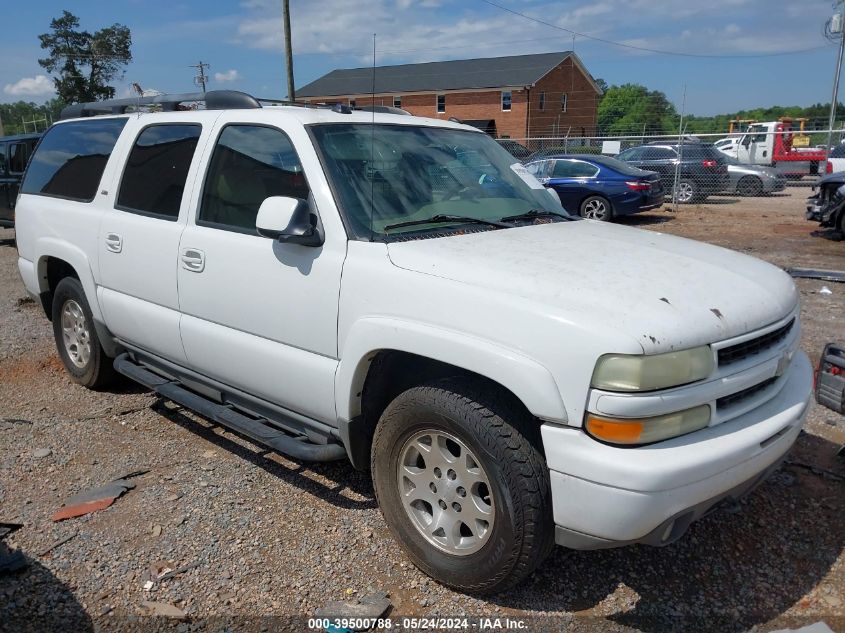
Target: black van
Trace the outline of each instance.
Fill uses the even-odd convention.
[[[14,227],[14,207],[20,183],[29,158],[32,154],[41,136],[40,132],[13,136],[0,137],[0,227]]]

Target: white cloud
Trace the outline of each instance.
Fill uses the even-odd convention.
[[[221,83],[232,82],[241,79],[239,72],[235,69],[231,69],[224,72],[218,72],[214,73],[213,77],[214,81]]]
[[[45,75],[40,74],[33,77],[26,77],[19,80],[17,82],[5,85],[3,90],[5,94],[14,96],[43,97],[53,95],[55,92],[53,81]]]

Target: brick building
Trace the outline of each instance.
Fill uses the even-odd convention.
[[[295,99],[312,103],[341,103],[354,106],[383,105],[399,107],[415,115],[436,118],[455,118],[485,130],[494,137],[518,139],[555,136],[586,136],[595,134],[597,105],[601,91],[578,57],[572,52],[552,53],[375,67],[375,94],[373,98],[373,68],[341,69],[335,70],[297,90]]]

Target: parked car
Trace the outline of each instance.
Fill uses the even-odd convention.
[[[774,168],[760,165],[743,164],[734,158],[726,157],[729,179],[727,193],[734,193],[744,196],[761,196],[784,190],[787,182],[786,177]]]
[[[525,146],[515,141],[506,139],[498,139],[497,142],[513,156],[522,162],[529,157],[532,152]]]
[[[615,217],[632,214],[660,207],[664,201],[664,192],[660,177],[657,173],[640,170],[616,159],[604,156],[571,154],[554,156],[526,164],[526,168],[546,186],[557,193],[564,208],[585,218],[604,221],[608,221]]]
[[[682,144],[655,142],[645,145],[631,148],[620,153],[617,158],[645,170],[658,172],[661,176],[664,188],[669,196],[675,195],[677,201],[684,204],[703,201],[710,195],[720,193],[727,189],[729,180],[725,155],[714,148],[712,144],[692,142]]]
[[[714,143],[715,148],[726,155],[732,158],[736,158],[737,154],[740,137],[731,137],[719,140]]]
[[[20,182],[29,159],[41,135],[36,133],[12,136],[0,137],[0,227],[14,227],[14,210]]]
[[[266,107],[242,92],[212,91],[203,94],[149,97],[70,106],[38,144],[23,181],[17,209],[18,268],[28,292],[39,300],[52,322],[57,351],[72,381],[94,389],[106,385],[114,370],[249,439],[302,461],[349,459],[355,468],[371,471],[376,499],[395,541],[422,570],[445,585],[474,593],[500,592],[532,573],[556,543],[581,550],[635,544],[668,545],[724,500],[744,496],[777,467],[797,439],[812,395],[812,368],[800,348],[799,297],[791,277],[768,263],[705,243],[572,217],[529,172],[484,132],[454,122],[388,114],[289,106]],[[176,111],[181,102],[205,99],[206,110]],[[162,112],[126,114],[126,108],[160,105]]]
[[[806,219],[812,221],[819,222],[821,227],[832,228],[839,230],[845,236],[845,170],[825,176],[813,187],[814,195],[807,200]]]
[[[829,174],[845,171],[845,143],[840,143],[832,148],[827,161],[826,173]]]

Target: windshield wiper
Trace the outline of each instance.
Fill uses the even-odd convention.
[[[558,217],[568,221],[576,219],[572,216],[567,215],[551,211],[537,209],[533,209],[524,213],[510,216],[503,217],[500,221],[504,222],[533,219],[539,217],[547,217],[549,216]]]
[[[468,216],[439,214],[429,218],[402,222],[388,225],[383,228],[385,232],[393,229],[418,225],[444,223],[471,223],[488,225],[500,228],[510,228],[513,226],[502,221],[486,220]]]

